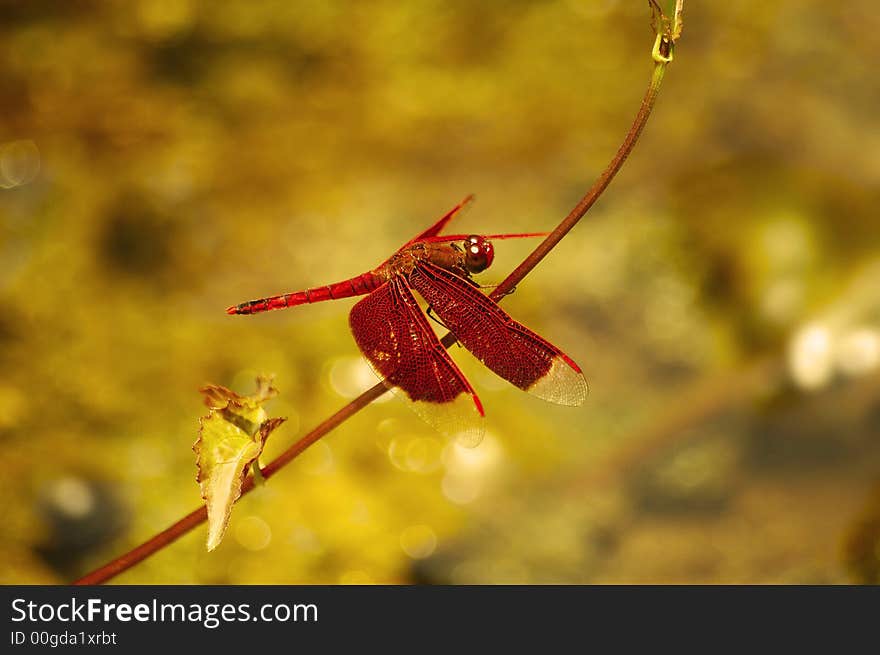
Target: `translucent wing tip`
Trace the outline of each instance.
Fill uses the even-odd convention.
[[[579,406],[586,400],[588,389],[586,381],[582,373],[575,363],[558,356],[553,359],[550,370],[530,386],[527,391],[546,401],[568,406]]]
[[[485,432],[485,421],[483,420],[485,415],[481,401],[477,395],[473,394],[471,398],[478,417],[469,424],[464,426],[455,433],[454,437],[458,443],[466,447],[472,448],[477,446],[482,442]]]
[[[484,436],[485,430],[484,412],[480,401],[478,397],[465,392],[458,395],[454,400],[440,403],[428,401],[412,401],[407,398],[407,404],[426,422],[443,435],[456,440],[459,444],[469,447],[475,447],[480,444]],[[399,395],[406,396],[405,391]]]

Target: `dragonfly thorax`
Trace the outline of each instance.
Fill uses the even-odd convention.
[[[494,249],[490,241],[483,237],[478,235],[470,235],[464,243],[465,253],[465,267],[468,273],[474,274],[482,272],[492,264],[494,257]]]
[[[409,277],[422,262],[428,262],[466,278],[483,271],[491,265],[494,258],[494,249],[490,241],[483,236],[471,235],[463,241],[426,241],[416,242],[400,250],[372,273],[386,281],[398,273]]]

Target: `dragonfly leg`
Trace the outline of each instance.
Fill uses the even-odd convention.
[[[426,312],[427,317],[445,329],[449,330],[448,326],[447,326],[438,318],[434,315],[432,307],[428,305]]]
[[[434,314],[431,306],[428,306],[426,312],[428,318],[435,322],[442,327],[447,330],[451,332],[452,330],[447,326],[438,318]],[[456,340],[456,345],[461,348],[461,343]]]
[[[480,289],[495,289],[500,285],[478,285]],[[516,286],[513,286],[512,288],[505,292],[504,296],[512,295],[516,290]]]

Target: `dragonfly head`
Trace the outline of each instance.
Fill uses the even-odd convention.
[[[494,249],[490,241],[483,237],[476,235],[470,235],[466,240],[464,244],[465,252],[465,267],[469,273],[479,273],[483,271],[492,264],[494,257]]]

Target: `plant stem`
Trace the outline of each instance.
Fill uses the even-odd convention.
[[[498,302],[513,289],[562,239],[586,213],[603,193],[634,147],[650,115],[661,84],[668,61],[655,61],[651,80],[633,124],[610,163],[581,200],[550,234],[536,248],[489,296]],[[77,580],[72,584],[81,585],[102,584],[170,544],[206,520],[206,507],[200,507],[147,541],[121,556]],[[310,446],[388,390],[380,383],[363,393],[323,422],[262,468],[263,476],[268,479],[297,457]],[[242,485],[242,496],[254,488],[253,478],[249,476]],[[447,348],[457,341],[450,332],[441,341]]]
[[[579,221],[602,194],[621,167],[634,147],[650,115],[664,76],[666,66],[666,62],[655,62],[651,80],[639,110],[630,129],[612,160],[587,193],[551,233],[536,248],[489,296],[494,300],[499,300],[510,292],[562,239]]]

